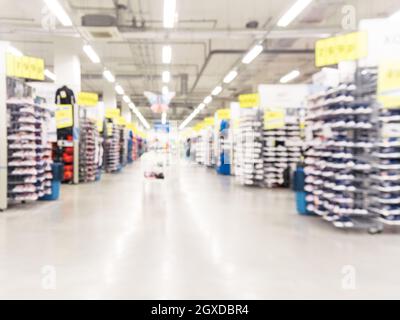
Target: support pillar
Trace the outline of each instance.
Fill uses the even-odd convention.
[[[82,49],[82,43],[80,40],[65,38],[59,38],[55,40],[54,71],[56,78],[57,89],[65,85],[66,86],[74,91],[75,96],[76,98],[81,91],[81,65],[79,55],[79,53]],[[74,160],[74,176],[73,180],[74,184],[79,184],[79,138],[80,134],[79,129],[79,106],[75,104],[73,119],[74,119],[73,134]]]
[[[0,42],[0,210],[4,210],[7,209],[7,195],[8,173],[7,169],[8,161],[7,130],[7,111],[6,102],[7,98],[6,85],[6,52],[8,44],[4,42]]]

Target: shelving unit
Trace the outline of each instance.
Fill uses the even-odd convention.
[[[79,166],[80,174],[80,182],[91,182],[95,181],[98,174],[99,166],[98,156],[99,140],[99,136],[96,122],[86,118],[82,118],[80,121],[81,134],[80,135],[80,158]]]
[[[44,123],[49,121],[52,112],[43,108],[39,105],[28,99],[9,99],[7,102],[7,109],[9,122],[7,135],[8,143],[8,199],[12,202],[18,202],[35,201],[47,195],[51,194],[52,168],[51,169],[52,160],[51,156],[52,150],[51,144],[47,142]]]
[[[342,83],[338,87],[332,88],[314,95],[309,99],[308,127],[314,132],[314,139],[309,142],[305,163],[307,200],[309,211],[321,216],[338,228],[367,228],[373,231],[380,231],[382,227],[375,219],[376,215],[369,210],[370,184],[370,173],[372,168],[371,155],[378,130],[375,125],[375,112],[376,108],[373,87],[376,91],[376,72],[365,70],[358,70],[355,83]]]
[[[301,135],[299,119],[296,117],[286,118],[283,128],[268,130],[264,129],[263,134],[264,139],[263,144],[264,178],[264,182],[267,188],[282,187],[288,187],[288,177],[285,177],[285,171],[288,169],[294,169],[296,165],[301,159],[303,150],[302,151],[303,142]]]
[[[113,173],[118,172],[121,168],[121,127],[113,123],[108,123],[105,131],[104,150],[104,166],[105,172],[109,173]]]
[[[263,139],[262,134],[262,126],[263,126],[261,113],[259,112],[258,108],[252,108],[250,109],[243,109],[241,112],[239,130],[236,143],[236,150],[235,169],[237,181],[241,184],[247,186],[262,186],[264,179],[264,166],[262,156]]]

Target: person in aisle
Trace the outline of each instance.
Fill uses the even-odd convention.
[[[189,159],[190,159],[191,155],[191,140],[189,137],[186,142],[186,158]]]

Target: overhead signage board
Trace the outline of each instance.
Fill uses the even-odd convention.
[[[240,95],[239,98],[240,107],[243,108],[249,108],[258,107],[260,103],[260,97],[258,93],[253,93],[255,94],[248,94]]]
[[[78,95],[78,105],[82,106],[91,107],[97,106],[98,102],[99,102],[99,98],[98,94],[94,93],[86,92],[80,92]]]
[[[68,128],[73,126],[73,110],[72,105],[57,105],[56,107],[55,116],[57,129],[61,129]]]
[[[325,39],[320,40],[316,42],[315,51],[315,63],[317,67],[323,67],[337,64],[344,61],[353,61],[368,57],[368,32],[355,32],[353,33],[347,34]]]
[[[43,59],[24,56],[20,57],[10,54],[6,54],[6,72],[7,76],[33,80],[38,80],[42,81],[46,79],[44,74],[45,68],[45,64]]]

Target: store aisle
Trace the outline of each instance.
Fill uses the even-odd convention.
[[[12,209],[0,215],[0,298],[44,298],[201,299],[334,298],[399,298],[400,279],[390,277],[400,269],[400,263],[397,258],[400,242],[398,235],[387,233],[376,236],[352,232],[344,233],[317,219],[296,216],[293,193],[286,191],[245,188],[235,185],[233,178],[217,176],[213,171],[186,164],[170,166],[166,181],[144,181],[141,166],[137,162],[118,175],[105,175],[100,183],[75,186],[63,186],[61,201],[51,203],[37,203]],[[348,290],[353,281],[342,272],[350,270],[345,266],[354,266],[356,290]]]

